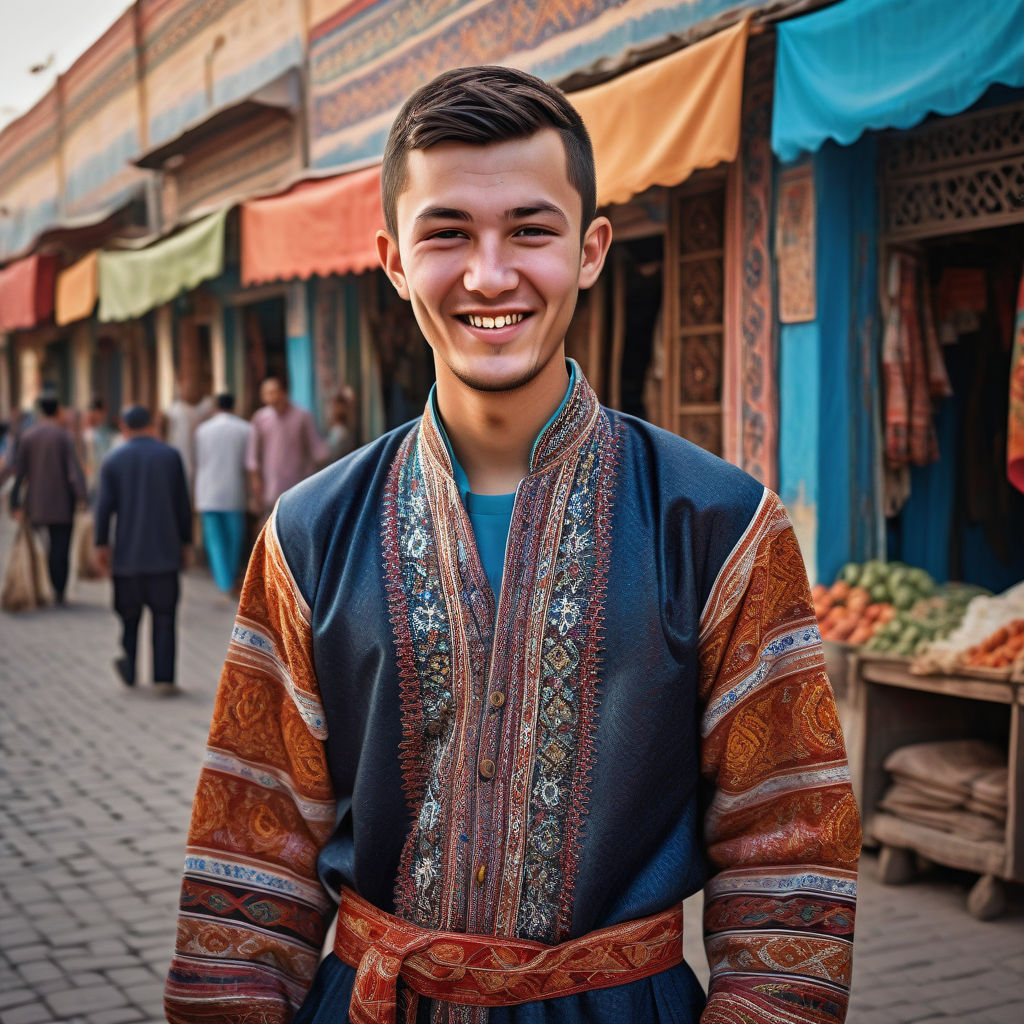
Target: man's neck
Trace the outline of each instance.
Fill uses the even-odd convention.
[[[454,452],[467,477],[471,492],[478,494],[506,494],[515,491],[519,483],[528,472],[531,451],[538,434],[559,407],[565,395],[569,380],[564,359],[557,359],[524,387],[509,392],[484,392],[467,387],[447,372],[439,372],[437,383],[437,407]]]

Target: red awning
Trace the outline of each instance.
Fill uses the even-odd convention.
[[[283,194],[242,203],[241,211],[241,277],[243,285],[255,285],[272,281],[364,271],[379,266],[374,233],[385,226],[380,201],[380,166],[370,168],[333,178],[302,183]]]
[[[32,327],[49,317],[53,311],[56,270],[56,257],[33,255],[17,261],[0,271],[0,329],[5,331]]]

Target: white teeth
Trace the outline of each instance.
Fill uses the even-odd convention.
[[[478,328],[499,329],[522,321],[524,314],[520,313],[501,315],[495,317],[483,317],[470,314],[466,316],[471,325]]]

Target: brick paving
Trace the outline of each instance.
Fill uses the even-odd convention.
[[[178,677],[184,692],[176,698],[160,698],[146,685],[131,693],[116,683],[110,663],[116,652],[117,630],[106,583],[79,582],[67,607],[13,616],[0,613],[0,1012],[0,1024],[133,1024],[162,1021],[161,988],[171,949],[185,831],[218,676],[234,612],[201,569],[185,574],[180,619]],[[883,887],[877,880],[877,860],[870,854],[863,861],[851,1024],[1018,1023],[1024,1019],[1024,894],[1012,888],[1009,912],[996,922],[976,922],[964,909],[971,877],[935,870],[907,887]],[[699,940],[699,896],[688,909],[687,956],[707,978]],[[11,531],[6,521],[0,527],[0,552],[5,552]],[[145,621],[140,648],[148,644]],[[149,679],[144,659],[140,680]]]

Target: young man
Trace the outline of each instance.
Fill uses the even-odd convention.
[[[564,360],[563,340],[579,290],[597,280],[611,239],[608,220],[595,216],[593,159],[584,126],[561,92],[513,69],[470,68],[444,74],[411,98],[391,129],[382,175],[387,230],[378,237],[383,268],[413,309],[434,355],[438,382],[421,420],[377,440],[282,497],[251,561],[195,803],[174,959],[165,995],[169,1021],[380,1021],[592,1022],[841,1021],[846,1012],[860,826],[799,548],[779,500],[747,475],[676,437],[600,406],[577,366]],[[712,982],[708,1001],[682,957],[682,899],[704,887]],[[320,945],[340,898],[333,950],[316,969]]]

